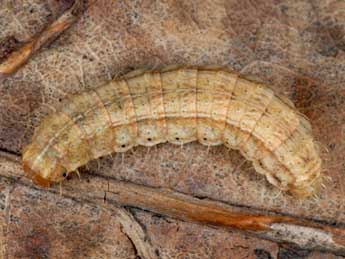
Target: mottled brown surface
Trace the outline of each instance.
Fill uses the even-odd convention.
[[[124,233],[121,232],[121,226],[114,213],[96,207],[78,203],[71,200],[62,199],[56,200],[56,198],[43,192],[25,188],[14,189],[8,198],[9,208],[7,222],[7,247],[6,256],[9,258],[34,258],[38,256],[41,258],[83,258],[87,257],[98,258],[102,256],[110,258],[112,257],[121,258],[134,257],[135,253],[132,245]]]
[[[212,148],[208,154],[203,146],[197,144],[185,145],[182,150],[174,145],[160,145],[157,149],[135,148],[134,153],[128,152],[121,166],[121,155],[102,159],[99,170],[96,162],[90,163],[91,171],[147,185],[171,188],[191,195],[211,198],[235,204],[327,221],[340,225],[345,224],[345,166],[344,162],[345,146],[345,3],[339,0],[297,1],[262,0],[250,1],[116,1],[100,0],[95,2],[73,27],[47,48],[36,55],[16,74],[0,83],[0,149],[12,152],[20,153],[22,146],[29,141],[34,128],[53,105],[68,94],[95,87],[120,74],[137,67],[159,68],[171,64],[200,65],[223,65],[242,73],[255,76],[272,85],[277,92],[289,95],[300,110],[306,114],[311,121],[316,137],[321,144],[325,167],[325,174],[331,178],[317,200],[297,201],[272,189],[263,178],[257,175],[249,163],[239,166],[244,159],[235,151],[228,152],[224,147]],[[53,255],[59,251],[59,256],[76,253],[82,257],[82,251],[95,256],[115,252],[120,256],[136,254],[132,246],[117,224],[117,217],[107,210],[51,196],[43,191],[37,191],[10,183],[5,180],[1,183],[1,203],[0,218],[1,228],[8,234],[0,239],[1,250],[12,258],[18,255],[23,257]],[[269,258],[263,250],[267,251],[272,257],[293,258],[293,252],[287,252],[267,241],[251,240],[242,235],[217,231],[198,225],[172,221],[180,227],[181,234],[175,235],[170,224],[145,212],[139,212],[139,221],[143,223],[154,247],[160,247],[160,254],[175,256],[179,254],[196,258],[201,253],[221,258],[231,258],[230,250],[238,244],[243,245],[243,252],[237,250],[238,258]],[[26,41],[70,6],[70,1],[15,1],[0,0],[0,40],[14,38],[20,42]],[[299,258],[321,258],[326,256],[312,252]],[[79,234],[73,233],[63,224],[64,220],[79,230]],[[162,240],[167,232],[175,238],[167,244]],[[104,249],[104,240],[110,247]]]

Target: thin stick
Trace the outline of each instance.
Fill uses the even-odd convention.
[[[43,46],[51,42],[59,36],[63,32],[70,27],[78,19],[80,15],[85,9],[85,5],[82,0],[76,0],[72,6],[65,12],[55,21],[48,26],[41,32],[26,43],[17,50],[10,53],[8,57],[0,65],[0,79],[12,74],[15,72],[28,61],[31,56],[35,53]]]
[[[96,193],[98,188],[96,186],[100,184],[104,186],[104,181],[109,181],[109,190],[107,193],[107,201],[116,203],[121,205],[137,207],[174,218],[189,221],[226,228],[239,229],[262,238],[272,240],[276,242],[289,243],[304,249],[312,249],[330,251],[341,255],[345,255],[345,229],[331,226],[314,222],[310,220],[298,219],[290,216],[274,215],[267,215],[260,213],[253,213],[253,211],[241,209],[235,206],[229,206],[223,203],[205,199],[199,199],[176,192],[153,188],[127,182],[118,181],[111,179],[104,180],[97,176],[93,178],[95,190],[92,192]],[[73,190],[77,192],[79,197],[87,193],[91,194],[90,185],[84,186],[75,183]],[[96,199],[93,194],[91,200]]]
[[[304,249],[319,250],[332,252],[341,255],[345,255],[345,227],[335,227],[329,224],[322,223],[318,223],[310,219],[299,219],[295,217],[273,214],[254,209],[228,205],[224,203],[206,199],[199,199],[191,196],[168,190],[157,188],[153,188],[127,182],[119,181],[99,175],[85,173],[91,181],[83,180],[76,182],[70,181],[64,183],[64,187],[63,196],[106,206],[113,206],[114,204],[122,206],[130,206],[147,210],[156,213],[178,219],[210,225],[228,229],[238,229],[259,237],[277,242],[289,243]],[[31,185],[27,178],[17,178],[23,175],[21,165],[16,157],[13,158],[8,155],[2,156],[2,152],[0,152],[0,164],[5,168],[12,168],[12,170],[4,170],[0,171],[0,176],[5,177],[16,178],[16,184],[20,184]],[[45,190],[48,192],[53,192],[59,195],[59,187],[55,184],[55,191],[53,187]],[[104,193],[99,190],[107,190],[106,203],[99,204],[99,200],[104,200]]]

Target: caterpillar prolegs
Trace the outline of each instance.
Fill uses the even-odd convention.
[[[64,101],[58,111],[46,117],[35,131],[31,144],[26,147],[23,153],[23,163],[24,169],[36,183],[44,186],[63,181],[68,174],[89,161],[114,152],[124,152],[137,145],[151,146],[164,142],[182,144],[197,140],[204,145],[211,146],[223,144],[229,148],[239,150],[245,158],[251,161],[256,171],[264,175],[271,184],[298,197],[306,197],[316,192],[321,180],[321,161],[317,147],[312,137],[310,124],[288,99],[277,95],[268,87],[263,84],[248,80],[232,72],[218,69],[196,68],[180,68],[166,71],[151,71],[137,75],[127,76],[90,91],[76,95]]]

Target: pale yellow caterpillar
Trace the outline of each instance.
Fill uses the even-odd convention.
[[[53,182],[61,182],[70,173],[92,160],[114,152],[124,152],[137,145],[151,146],[164,142],[182,144],[197,140],[204,145],[211,146],[223,144],[230,148],[239,150],[244,157],[252,162],[257,172],[264,175],[271,184],[298,197],[306,197],[316,192],[321,180],[321,161],[317,146],[314,142],[309,122],[296,109],[288,99],[278,96],[268,87],[260,83],[247,80],[234,73],[218,69],[194,68],[181,68],[160,72],[146,72],[140,75],[128,76],[90,91],[73,96],[68,100],[64,101],[58,111],[45,118],[35,132],[31,144],[26,147],[23,153],[23,168],[39,185],[49,185]]]

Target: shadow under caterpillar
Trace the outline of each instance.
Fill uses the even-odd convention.
[[[129,75],[95,89],[74,96],[64,101],[58,111],[46,117],[35,131],[31,144],[23,150],[23,166],[26,173],[37,183],[43,186],[48,186],[53,182],[61,182],[70,173],[92,160],[114,152],[124,152],[137,145],[152,146],[166,141],[179,145],[197,140],[204,145],[211,146],[223,144],[230,148],[239,150],[244,157],[252,162],[256,171],[264,175],[271,184],[300,198],[310,196],[316,192],[321,182],[321,161],[318,148],[313,139],[310,124],[288,99],[277,95],[268,87],[261,83],[250,81],[232,72],[220,69],[194,68],[180,68],[163,71],[152,71],[134,75]]]

